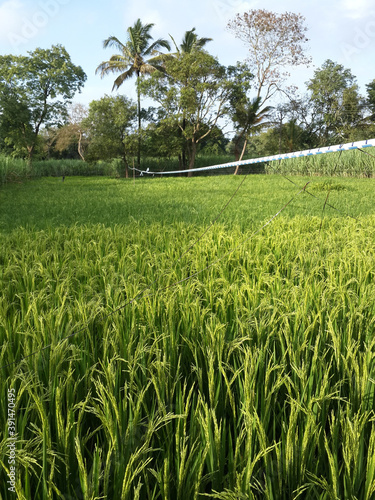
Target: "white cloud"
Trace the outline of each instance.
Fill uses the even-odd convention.
[[[353,19],[359,19],[366,16],[373,7],[374,9],[373,0],[342,0],[341,7],[343,11],[344,16]]]

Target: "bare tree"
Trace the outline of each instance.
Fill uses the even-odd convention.
[[[78,154],[83,161],[85,160],[84,153],[86,140],[82,123],[88,114],[88,109],[83,105],[78,103],[71,105],[69,112],[69,118],[67,123],[62,128],[54,129],[55,149],[60,152],[68,149],[71,144],[76,144]]]
[[[304,54],[304,45],[308,40],[305,35],[307,29],[304,25],[305,18],[301,15],[287,12],[279,14],[262,9],[254,9],[238,15],[228,23],[227,29],[249,47],[249,55],[247,61],[250,69],[253,73],[257,88],[257,97],[262,96],[263,103],[273,96],[281,87],[289,75],[287,68],[293,66],[308,65],[312,59]]]

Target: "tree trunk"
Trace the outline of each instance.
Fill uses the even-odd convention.
[[[140,78],[140,75],[138,71],[137,76],[137,104],[138,124],[138,140],[137,161],[137,168],[140,169],[141,149],[141,109],[140,88],[139,82]]]
[[[239,161],[240,154],[239,150],[239,146],[240,138],[239,136],[236,141],[235,139],[234,146],[234,151],[235,161]]]
[[[33,166],[32,165],[32,161],[34,152],[34,144],[33,144],[29,146],[27,146],[27,149],[28,154],[27,161],[29,167]]]
[[[181,153],[183,169],[185,169],[187,168],[186,149],[186,142],[184,134],[184,131],[186,127],[186,120],[187,119],[183,118],[181,135],[184,140],[184,141],[182,145],[182,149]]]
[[[197,148],[197,144],[194,139],[193,139],[191,143],[189,158],[188,171],[188,177],[192,177],[192,173],[190,170],[194,168],[196,154]]]
[[[82,139],[82,131],[80,130],[78,130],[79,135],[78,146],[78,153],[82,160],[85,161],[84,154],[83,156]]]
[[[242,159],[244,155],[246,148],[248,140],[247,137],[244,142],[244,145],[240,156],[238,161],[242,161]],[[236,174],[237,176],[238,172],[240,165],[237,165],[236,169],[234,173],[235,176]]]

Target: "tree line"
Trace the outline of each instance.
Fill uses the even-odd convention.
[[[300,65],[307,65],[312,61],[306,54],[307,30],[303,16],[292,13],[277,14],[263,9],[253,9],[228,21],[227,29],[250,49],[247,60],[226,67],[208,51],[211,38],[198,36],[194,27],[187,31],[179,44],[174,38],[154,40],[151,34],[154,24],[145,24],[139,19],[127,30],[125,41],[112,35],[103,42],[104,47],[115,52],[109,59],[99,64],[96,71],[102,78],[114,74],[112,90],[120,90],[125,80],[134,79],[137,102],[124,95],[106,95],[86,106],[71,103],[75,94],[81,90],[87,77],[82,68],[73,64],[65,48],[60,45],[47,49],[37,49],[26,56],[0,56],[0,153],[26,158],[31,162],[33,158],[79,158],[90,161],[118,158],[122,161],[126,177],[131,157],[140,168],[141,156],[178,157],[181,169],[192,170],[197,153],[232,154],[237,161],[245,155],[271,154],[366,138],[375,135],[375,79],[366,84],[366,95],[362,97],[352,71],[329,59],[318,68],[301,94],[296,87],[286,85],[290,69]],[[154,104],[146,108],[143,99]]]

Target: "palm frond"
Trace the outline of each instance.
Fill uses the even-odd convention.
[[[135,74],[136,74],[136,67],[135,69],[133,65],[131,68],[118,76],[114,82],[112,89],[112,90],[116,90],[121,86],[124,81],[130,78]]]
[[[187,53],[191,53],[192,51],[202,49],[208,42],[213,40],[210,38],[206,38],[204,37],[198,38],[198,36],[195,32],[195,26],[190,30],[185,32],[184,37],[180,46],[182,52]]]
[[[152,35],[151,37],[150,31],[154,25],[153,23],[145,24],[144,26],[139,18],[133,26],[128,28],[127,32],[128,32],[129,41],[134,51],[139,54],[143,54],[147,48],[150,40],[152,40]]]
[[[155,41],[144,51],[144,56],[152,55],[157,52],[159,52],[158,49],[162,47],[170,51],[171,47],[168,41],[164,39],[159,39]]]
[[[180,54],[180,50],[172,35],[169,34],[169,35],[172,40],[176,50],[176,54]]]
[[[103,48],[110,48],[114,47],[121,52],[125,52],[126,51],[126,47],[118,38],[114,36],[110,36],[105,40],[103,42]]]
[[[150,74],[160,68],[162,68],[160,65],[158,69],[155,64],[149,64],[149,62],[145,62],[140,69],[140,73],[144,75],[149,74]]]
[[[109,61],[105,61],[100,64],[96,69],[96,74],[99,73],[101,77],[111,73],[114,73],[126,70],[129,66],[129,61],[121,56],[119,55],[113,55]]]

